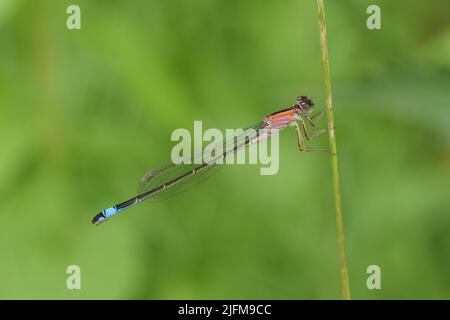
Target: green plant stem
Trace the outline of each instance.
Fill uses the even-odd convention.
[[[331,156],[331,164],[333,183],[333,188],[335,201],[336,219],[339,256],[339,262],[342,287],[342,296],[344,300],[350,300],[350,290],[348,273],[345,250],[345,246],[343,218],[340,189],[336,141],[334,129],[334,115],[332,105],[332,94],[329,67],[329,63],[327,41],[327,34],[324,7],[323,0],[316,0],[317,2],[318,17],[320,36],[320,40],[323,74],[325,91],[326,103],[326,111],[328,123],[329,141]]]

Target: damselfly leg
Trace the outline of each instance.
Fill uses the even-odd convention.
[[[297,144],[300,151],[309,152],[329,152],[328,149],[323,148],[319,148],[309,147],[305,145],[305,142],[303,138],[303,135],[297,122],[298,121],[296,121],[292,122],[292,125],[295,126],[295,131],[297,134]],[[302,119],[299,118],[301,124],[305,132],[305,137],[307,134],[307,132],[305,124]],[[320,134],[321,133],[326,131],[326,129],[322,129],[315,132],[314,131],[314,136],[316,136]]]
[[[297,119],[301,124],[306,140],[310,140],[316,137],[327,130],[326,128],[320,129],[313,132],[308,132],[307,128],[303,119],[300,117],[301,118]]]
[[[317,125],[321,119],[324,113],[325,112],[321,111],[310,117],[306,114],[304,114],[305,117],[308,121],[313,127],[316,127]]]

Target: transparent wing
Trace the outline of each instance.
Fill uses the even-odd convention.
[[[181,164],[179,165],[171,164],[167,166],[151,170],[142,178],[138,186],[140,195],[141,194],[160,188],[163,185],[180,178],[181,177],[186,176],[169,187],[156,192],[145,199],[145,201],[155,201],[167,198],[185,191],[206,179],[208,177],[218,171],[222,167],[213,163],[193,174],[193,170],[200,166],[197,164]]]
[[[170,164],[157,168],[151,170],[143,176],[139,183],[138,188],[139,194],[143,194],[155,190],[155,191],[145,199],[147,201],[160,200],[182,192],[201,182],[216,172],[223,166],[217,163],[224,163],[224,158],[235,153],[250,144],[257,142],[260,128],[261,130],[265,125],[264,121],[257,124],[227,136],[225,142],[219,142],[214,145],[214,151],[209,155],[198,154],[182,162],[191,164]],[[166,188],[160,188],[165,185],[169,186]]]

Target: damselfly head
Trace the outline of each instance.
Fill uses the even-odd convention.
[[[300,112],[308,114],[312,112],[314,108],[314,104],[309,98],[305,96],[301,96],[299,97],[298,97],[294,106],[295,107],[299,109],[299,113]]]

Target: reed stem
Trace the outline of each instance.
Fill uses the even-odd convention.
[[[324,7],[323,0],[316,0],[317,4],[319,29],[320,35],[321,56],[322,60],[323,74],[326,102],[326,110],[328,125],[330,150],[331,154],[331,164],[333,183],[333,189],[335,202],[336,220],[338,244],[339,256],[339,264],[342,289],[342,296],[344,300],[350,300],[350,290],[348,273],[345,249],[345,244],[342,207],[340,189],[336,140],[334,129],[334,116],[332,104],[332,94],[330,77],[329,64],[327,41],[327,34]]]

